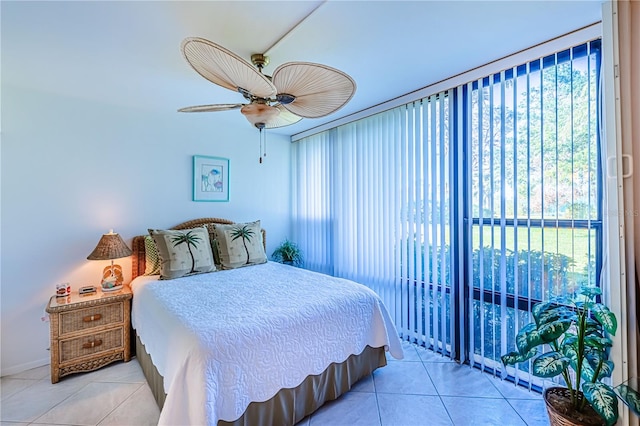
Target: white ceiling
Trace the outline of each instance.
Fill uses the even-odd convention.
[[[244,102],[241,95],[210,83],[194,72],[182,57],[178,46],[185,37],[198,36],[214,41],[248,60],[251,54],[268,51],[272,63],[264,70],[267,75],[279,64],[289,61],[317,62],[343,70],[354,78],[358,87],[353,99],[339,111],[322,119],[304,119],[295,125],[272,130],[281,134],[291,135],[397,97],[521,50],[599,21],[601,17],[601,1],[326,1],[212,1],[14,2],[2,0],[2,81],[13,85],[135,108],[172,110],[191,105]],[[229,122],[250,125],[237,110],[201,114],[226,114]]]

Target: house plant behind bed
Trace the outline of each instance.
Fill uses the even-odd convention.
[[[297,267],[302,266],[303,260],[302,252],[301,251],[297,244],[287,239],[285,239],[274,251],[272,254],[272,259],[277,262],[290,265],[297,266]]]
[[[552,426],[577,424],[596,425],[612,425],[618,420],[618,401],[614,390],[602,380],[611,376],[614,366],[608,359],[612,341],[607,335],[616,335],[617,321],[614,314],[604,305],[595,301],[602,292],[596,287],[582,287],[576,294],[533,305],[532,314],[535,321],[521,328],[516,337],[517,351],[501,356],[502,362],[506,365],[513,365],[533,358],[532,374],[538,377],[549,378],[561,375],[566,386],[551,387],[545,390],[544,396]],[[551,348],[547,352],[540,354],[539,348]]]

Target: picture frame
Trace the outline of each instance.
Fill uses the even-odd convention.
[[[193,156],[193,201],[225,202],[229,202],[229,159],[220,157],[196,155]]]

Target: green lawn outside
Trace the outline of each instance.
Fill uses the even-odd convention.
[[[596,231],[580,228],[571,229],[567,228],[528,228],[521,226],[517,228],[517,248],[519,252],[529,250],[541,251],[560,254],[570,257],[575,263],[571,272],[582,273],[587,263],[590,254],[592,262],[595,262],[596,240]],[[502,249],[501,231],[499,226],[490,227],[486,225],[482,227],[483,239],[482,245],[486,248],[492,247],[491,235],[494,235],[493,248]],[[510,250],[514,250],[516,246],[516,234],[513,227],[506,227],[505,232],[505,247]],[[476,251],[480,246],[479,236],[480,232],[480,226],[474,225],[472,229],[472,249]],[[449,246],[450,236],[450,227],[445,225],[445,245]],[[425,240],[432,241],[431,227],[426,231]],[[441,232],[437,226],[437,241],[440,242]]]
[[[594,230],[559,228],[533,228],[517,227],[517,241],[513,226],[505,229],[505,247],[510,250],[514,250],[517,244],[518,251],[527,250],[545,251],[543,252],[562,254],[573,259],[575,263],[571,272],[583,273],[590,254],[591,260],[595,261],[596,240]],[[492,228],[488,226],[482,226],[483,247],[491,247]],[[480,227],[474,225],[472,235],[472,246],[474,250],[480,247]],[[493,227],[494,242],[493,247],[497,249],[502,249],[501,231],[499,227]],[[589,253],[589,240],[591,244],[591,253]]]

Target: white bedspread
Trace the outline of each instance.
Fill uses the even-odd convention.
[[[402,358],[402,350],[396,329],[380,298],[370,289],[354,282],[272,262],[264,264],[164,281],[160,281],[157,276],[136,278],[131,285],[133,292],[132,323],[164,381],[167,397],[158,424],[185,425],[215,425],[218,420],[233,421],[240,417],[251,401],[263,402],[271,398],[282,388],[295,388],[309,375],[319,374],[334,362],[343,362],[349,355],[361,353],[367,345],[386,348],[395,358]]]

